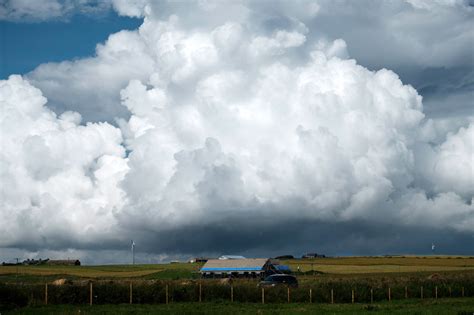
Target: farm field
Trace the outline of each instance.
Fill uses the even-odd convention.
[[[233,303],[180,303],[165,305],[114,305],[78,306],[64,305],[29,307],[4,313],[8,314],[111,314],[221,314],[225,313],[230,314],[368,314],[472,314],[474,310],[474,298],[465,298],[463,299],[450,299],[428,300],[423,301],[415,300],[396,301],[370,304],[281,304]]]
[[[441,272],[454,273],[474,273],[474,256],[408,256],[400,257],[395,257],[350,257],[284,260],[280,263],[289,265],[295,273],[299,266],[300,273],[308,275],[315,274],[330,276],[355,276],[375,274],[379,275],[421,273],[437,273]],[[86,266],[0,266],[0,282],[42,282],[61,277],[67,277],[73,279],[137,279],[149,280],[153,279],[170,280],[199,278],[198,272],[202,264],[180,263],[170,264],[120,265]]]
[[[137,313],[198,314],[228,313],[251,314],[281,313],[288,314],[314,313],[351,314],[364,313],[368,311],[381,314],[404,314],[408,313],[427,314],[454,314],[474,311],[474,257],[435,256],[425,257],[408,256],[404,257],[352,257],[284,260],[280,262],[291,266],[300,284],[298,288],[291,289],[291,304],[289,289],[277,287],[262,291],[257,286],[258,280],[235,279],[230,283],[215,279],[200,280],[198,271],[203,264],[181,263],[137,265],[72,266],[0,266],[0,310],[3,302],[5,309],[16,308],[19,314],[77,314],[80,309],[82,314],[128,313],[132,310]],[[52,285],[58,278],[67,281],[64,285]],[[125,305],[132,299],[134,306]],[[50,297],[44,306],[46,293]],[[266,304],[261,303],[264,296]],[[373,301],[373,306],[366,306]]]
[[[284,260],[282,263],[287,264],[295,271],[299,269],[302,272],[309,272],[314,270],[318,272],[333,274],[359,274],[382,273],[430,272],[449,271],[463,271],[474,270],[474,257],[470,256],[395,256],[393,257],[351,257],[329,258]]]
[[[440,273],[452,276],[457,275],[463,275],[474,276],[474,257],[462,256],[408,256],[404,257],[351,257],[283,260],[281,264],[288,264],[297,274],[301,281],[305,282],[322,278],[343,278],[380,277],[380,276],[395,277],[413,275],[429,275],[435,273]],[[53,281],[59,278],[66,278],[72,280],[90,279],[95,280],[164,280],[195,279],[199,278],[198,272],[202,264],[180,263],[172,263],[170,264],[121,265],[85,266],[0,266],[0,282],[11,283],[43,283]],[[297,272],[299,266],[300,273]]]
[[[92,266],[50,266],[46,265],[36,266],[0,266],[0,282],[42,282],[51,280],[59,277],[73,279],[145,279],[181,279],[197,277],[197,273],[203,264],[175,263],[177,264],[157,264],[135,265],[114,265]]]

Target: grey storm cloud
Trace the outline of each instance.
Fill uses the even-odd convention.
[[[117,32],[98,45],[95,56],[77,60],[43,64],[24,76],[14,75],[0,82],[0,126],[2,151],[0,155],[1,209],[2,258],[24,249],[28,257],[49,254],[75,255],[89,262],[100,262],[105,252],[111,261],[121,261],[131,238],[137,242],[144,262],[192,255],[236,252],[256,256],[285,251],[296,254],[313,249],[332,254],[373,254],[391,252],[424,252],[427,244],[439,240],[449,253],[472,253],[474,177],[473,172],[474,115],[469,112],[469,97],[472,93],[472,33],[468,20],[474,14],[468,2],[415,1],[377,2],[371,14],[352,1],[344,5],[323,1],[275,2],[270,10],[267,3],[248,1],[226,3],[218,1],[177,2],[119,1],[108,2],[121,15],[144,18],[138,30]],[[449,72],[450,84],[440,77]],[[419,90],[403,81],[406,76]],[[345,18],[337,25],[333,17]],[[421,19],[427,24],[412,22]]]

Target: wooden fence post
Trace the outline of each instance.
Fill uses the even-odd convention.
[[[132,304],[133,302],[133,292],[132,281],[130,281],[130,287],[129,294],[130,292],[129,300],[129,304]]]
[[[93,303],[93,286],[91,281],[90,283],[90,305],[94,304]]]
[[[45,305],[49,304],[48,303],[48,285],[46,282],[45,287]]]
[[[451,297],[452,295],[452,291],[451,287],[448,288],[449,292],[449,296]]]
[[[438,288],[439,287],[435,286],[435,299],[439,298],[438,297]]]
[[[234,300],[234,296],[233,285],[231,285],[231,302],[235,301]]]
[[[421,289],[421,299],[423,299],[423,287],[422,285],[420,291]]]
[[[461,291],[462,293],[462,297],[464,297],[464,287],[463,286]]]
[[[409,298],[408,297],[408,290],[406,285],[405,287],[405,299]]]
[[[389,286],[388,291],[388,300],[391,301],[391,289]]]
[[[202,284],[200,281],[199,286],[199,302],[202,302]]]
[[[309,302],[312,303],[312,290],[310,287],[309,292]]]
[[[373,303],[373,288],[370,289],[371,303]]]
[[[289,304],[290,302],[290,288],[288,285],[287,290],[287,300]]]
[[[331,304],[334,304],[334,293],[332,288],[331,291]]]
[[[262,300],[262,304],[266,303],[265,302],[265,295],[264,291],[265,291],[263,287],[262,286],[261,294]]]
[[[352,304],[354,304],[354,298],[355,300],[354,293],[354,289],[352,289],[352,296],[351,301],[352,299]]]
[[[170,303],[169,302],[169,288],[167,283],[166,285],[166,304]]]

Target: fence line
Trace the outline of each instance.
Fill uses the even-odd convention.
[[[230,302],[258,302],[258,291],[255,284],[218,284],[205,284],[201,283],[183,284],[156,283],[148,284],[139,284],[132,282],[119,284],[94,282],[90,281],[85,285],[76,285],[68,284],[60,286],[51,285],[47,283],[43,285],[10,285],[16,288],[32,301],[30,304],[85,304],[88,298],[88,305],[110,303],[148,304],[181,302],[204,301],[209,302],[223,300],[229,301],[230,292]],[[280,287],[260,288],[260,300],[261,304],[272,303],[282,303],[285,299],[287,303],[312,303],[316,301],[320,303],[362,303],[386,300],[390,301],[398,299],[408,298],[408,286],[390,287],[353,287],[348,290],[340,286],[335,288],[327,285],[323,288],[303,287],[298,288]],[[439,283],[425,286],[419,285],[419,299],[431,298],[436,299],[441,298],[474,296],[474,283],[466,282],[462,286],[458,284],[454,286]],[[412,294],[412,298],[417,296]]]
[[[199,302],[202,302],[202,284],[200,281],[199,286]]]
[[[90,283],[90,305],[94,304],[93,303],[93,285],[91,281]]]

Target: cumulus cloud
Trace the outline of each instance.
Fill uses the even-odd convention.
[[[146,0],[113,0],[112,3],[113,7],[120,15],[132,17],[140,17],[144,16],[145,10],[147,7],[146,5],[148,1]]]
[[[154,67],[154,62],[151,55],[147,54],[145,44],[136,31],[121,31],[110,36],[104,44],[98,44],[96,51],[97,56],[76,61],[64,61],[60,63],[50,63],[42,64],[29,75],[29,81],[41,89],[43,93],[47,95],[53,109],[60,114],[64,111],[79,111],[86,121],[113,121],[114,117],[127,117],[127,110],[120,105],[120,90],[126,86],[129,80],[136,79],[146,80]]]
[[[71,62],[51,63],[41,66],[28,75],[28,79],[48,97],[51,107],[59,114],[67,110],[78,110],[87,121],[113,121],[115,117],[128,118],[118,96],[130,79],[148,80],[155,67],[165,67],[160,63],[154,63],[158,50],[160,59],[168,58],[170,50],[180,50],[182,55],[168,63],[185,62],[189,65],[175,76],[186,76],[187,72],[192,71],[192,63],[198,62],[199,54],[205,56],[201,61],[212,62],[212,52],[207,52],[204,46],[192,56],[185,56],[185,48],[198,43],[205,44],[203,33],[213,32],[214,41],[221,41],[220,47],[234,55],[234,62],[242,64],[246,61],[236,44],[250,40],[252,55],[261,57],[262,61],[282,54],[291,61],[304,58],[317,47],[321,50],[325,47],[325,52],[342,58],[353,57],[362,65],[371,69],[390,68],[401,74],[411,83],[423,88],[434,76],[419,78],[413,74],[413,68],[420,72],[430,68],[446,69],[435,77],[445,78],[451,69],[465,69],[473,66],[472,45],[474,33],[471,26],[474,10],[466,1],[443,2],[409,1],[384,2],[369,0],[356,4],[350,2],[341,4],[330,1],[299,1],[295,3],[277,2],[272,4],[256,1],[229,2],[215,1],[193,1],[189,2],[163,1],[128,1],[114,0],[107,3],[121,15],[144,18],[144,23],[138,32],[113,34],[106,43],[97,47],[96,56]],[[429,100],[425,105],[441,109],[443,113],[453,112],[439,105],[438,99],[448,97],[447,102],[455,102],[464,108],[468,107],[470,94],[458,89],[466,86],[463,77],[454,80],[440,80],[445,84],[452,82],[459,87]],[[169,38],[162,37],[159,43],[149,28],[159,28],[168,27]],[[181,32],[194,33],[194,37],[188,38],[186,43],[179,40],[180,33],[173,30],[178,25]],[[173,20],[174,24],[162,22]],[[178,43],[183,46],[169,46]],[[367,7],[371,8],[369,15]]]
[[[7,0],[0,2],[0,20],[19,22],[36,22],[55,19],[64,20],[75,14],[85,14],[89,15],[104,12],[110,9],[110,1],[84,0],[37,0],[33,1],[27,0]]]
[[[472,122],[467,128],[462,127],[455,133],[448,133],[446,141],[436,147],[425,145],[419,148],[420,154],[424,159],[420,166],[420,170],[423,174],[423,178],[429,181],[434,192],[446,192],[453,191],[468,199],[474,197],[474,144],[474,125]]]
[[[62,242],[74,240],[77,247],[81,243],[95,242],[98,237],[116,237],[108,233],[116,229],[113,212],[121,206],[125,194],[117,185],[128,170],[120,130],[106,123],[79,125],[80,117],[78,113],[67,112],[58,117],[45,106],[46,100],[39,91],[19,76],[12,76],[8,79],[0,82],[1,124],[1,206],[2,238],[0,247],[12,244],[28,244],[28,246],[63,246]]]
[[[119,250],[127,239],[134,238],[148,251],[181,254],[222,250],[222,239],[229,241],[247,223],[248,241],[236,243],[233,249],[239,252],[256,250],[267,241],[272,230],[302,230],[297,239],[313,242],[309,232],[327,226],[352,229],[362,240],[379,237],[375,228],[368,234],[355,226],[381,226],[412,235],[418,230],[451,232],[460,240],[474,231],[473,150],[474,125],[471,116],[460,122],[432,120],[424,116],[422,97],[412,86],[404,84],[395,72],[385,69],[371,71],[350,57],[353,48],[345,39],[313,35],[318,32],[307,25],[310,19],[319,19],[331,6],[300,2],[312,10],[289,10],[290,17],[271,19],[258,4],[233,3],[234,9],[223,15],[214,14],[223,8],[222,2],[202,1],[193,3],[194,15],[177,3],[114,2],[123,15],[144,16],[144,22],[138,30],[118,32],[97,47],[97,55],[86,59],[41,65],[26,77],[12,76],[0,84],[2,146],[1,161],[2,190],[1,222],[8,222],[0,230],[6,236],[0,246],[60,249],[94,247],[93,241],[101,238],[103,248]],[[286,6],[281,2],[275,11],[282,15]],[[412,10],[435,10],[419,5]],[[402,241],[390,248],[400,248]],[[465,8],[461,4],[448,7]]]

